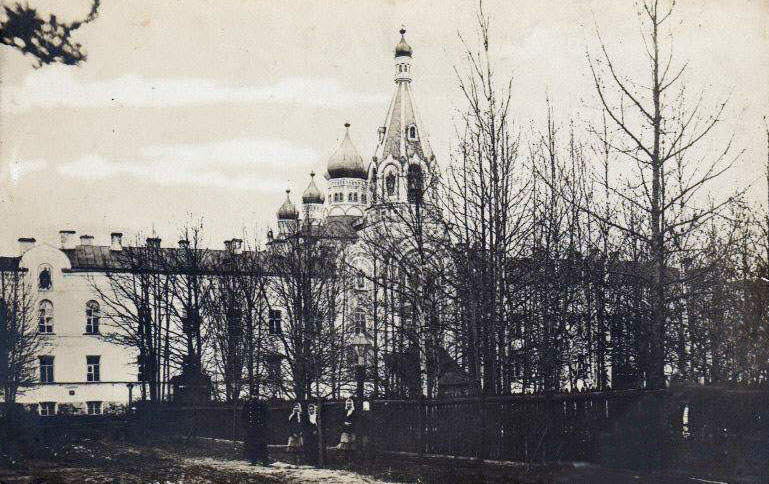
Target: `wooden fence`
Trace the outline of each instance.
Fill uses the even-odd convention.
[[[359,411],[359,434],[367,436],[372,450],[428,454],[531,463],[578,461],[628,468],[706,470],[721,474],[769,476],[769,392],[688,386],[656,391],[625,391],[544,395],[517,395],[481,398],[426,400],[373,400],[367,413]],[[138,412],[140,426],[150,432],[163,431],[216,438],[241,440],[244,433],[241,407],[232,403],[196,407],[154,406]],[[323,437],[329,447],[338,443],[344,410],[344,402],[333,401],[322,404]],[[271,402],[270,444],[286,444],[288,435],[288,418],[293,402]]]

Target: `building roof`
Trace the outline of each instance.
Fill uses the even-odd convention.
[[[400,40],[396,46],[395,51],[395,57],[404,56],[412,56],[412,49],[410,45],[405,41],[405,33],[406,31],[403,27],[400,31],[401,36]]]
[[[344,138],[337,149],[328,160],[327,171],[327,179],[342,178],[356,178],[367,179],[367,172],[361,156],[350,139],[349,132],[350,123],[345,123],[346,129]]]
[[[15,271],[19,270],[19,263],[21,258],[20,256],[14,257],[10,257],[0,256],[0,271]]]
[[[308,204],[322,204],[325,200],[325,196],[317,186],[315,182],[315,172],[310,173],[311,178],[310,182],[308,186],[305,190],[302,195],[302,199],[303,203]]]
[[[290,199],[290,190],[286,190],[286,199],[279,209],[278,208],[277,216],[279,220],[293,220],[298,219],[299,213],[295,205]]]

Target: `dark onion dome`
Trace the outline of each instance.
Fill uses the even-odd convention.
[[[395,57],[403,56],[407,56],[411,57],[412,53],[412,49],[410,45],[405,41],[405,34],[406,30],[402,27],[400,30],[401,35],[401,39],[396,46],[395,51]]]
[[[302,200],[304,204],[320,204],[324,203],[325,198],[323,194],[319,189],[316,184],[314,178],[315,174],[316,173],[312,172],[310,173],[311,179],[310,183],[302,195]]]
[[[328,165],[328,173],[327,178],[331,179],[340,178],[356,178],[367,179],[367,172],[362,158],[353,144],[349,136],[349,123],[345,123],[346,132],[344,138],[336,152],[329,158]]]
[[[279,220],[294,220],[298,219],[299,213],[296,207],[290,199],[290,190],[286,189],[286,199],[279,209],[278,208],[277,216]]]

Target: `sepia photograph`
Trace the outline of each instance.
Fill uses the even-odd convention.
[[[0,484],[757,484],[769,482],[769,0],[0,0]]]

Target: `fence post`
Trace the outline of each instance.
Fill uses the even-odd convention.
[[[488,435],[487,420],[485,400],[485,391],[482,391],[478,401],[479,403],[480,430],[479,435],[479,451],[478,453],[479,461],[482,462],[487,458],[487,445]]]
[[[425,446],[425,421],[426,405],[424,396],[420,394],[418,402],[418,421],[419,431],[418,454],[421,458],[424,454]]]

